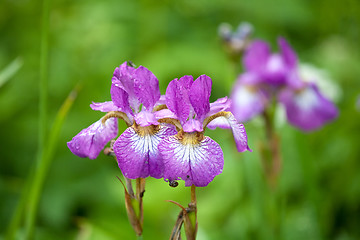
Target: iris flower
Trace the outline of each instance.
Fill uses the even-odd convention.
[[[211,124],[212,129],[213,127],[231,128],[233,133],[238,152],[250,150],[247,143],[247,136],[243,124],[238,123],[230,111],[229,113],[231,101],[226,98],[222,98],[210,104],[209,100],[211,93],[212,82],[211,78],[205,75],[202,75],[194,81],[192,76],[184,76],[179,79],[175,79],[169,83],[166,92],[166,102],[167,108],[156,112],[156,117],[173,124],[177,127],[178,131],[176,135],[166,137],[162,139],[158,147],[162,157],[164,166],[164,180],[171,181],[182,179],[187,187],[193,185],[200,187],[207,186],[214,178],[214,177],[222,172],[224,162],[223,153],[220,145],[209,137],[204,135],[205,128]]]
[[[94,103],[90,105],[93,110],[97,110],[108,113],[104,117],[86,129],[83,130],[71,140],[68,144],[69,149],[76,155],[80,157],[88,157],[92,159],[96,158],[106,144],[118,134],[117,118],[123,119],[127,123],[128,127],[117,139],[114,144],[113,149],[117,159],[118,164],[125,177],[132,179],[139,178],[145,178],[149,176],[160,179],[163,175],[163,165],[158,150],[158,145],[163,138],[172,135],[176,134],[175,129],[159,123],[155,117],[155,111],[165,101],[161,99],[159,88],[158,80],[153,73],[146,68],[142,66],[135,68],[125,62],[114,71],[110,93],[112,101],[100,103]]]
[[[234,114],[238,121],[247,121],[266,110],[274,99],[284,105],[289,123],[305,131],[311,131],[321,127],[326,123],[337,117],[338,113],[336,106],[322,95],[314,83],[307,83],[300,78],[297,55],[284,38],[279,38],[278,43],[280,49],[280,53],[271,53],[269,45],[265,42],[258,40],[254,41],[247,50],[243,59],[246,72],[240,75],[234,86],[231,96],[233,102],[231,110]]]

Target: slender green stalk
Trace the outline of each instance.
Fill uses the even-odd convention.
[[[49,165],[50,164],[43,161],[46,159],[45,146],[47,135],[47,126],[48,122],[47,111],[47,102],[48,80],[48,45],[49,19],[50,5],[49,0],[43,0],[42,9],[42,16],[40,52],[40,66],[39,99],[39,132],[37,160],[37,164],[35,168],[34,182],[32,184],[30,191],[30,196],[28,208],[26,214],[26,239],[32,239],[34,229],[36,212],[37,212],[37,205],[39,197],[39,193],[42,185],[41,183],[44,178]]]
[[[41,157],[39,166],[37,165],[36,171],[32,180],[29,192],[28,205],[26,219],[26,239],[32,239],[33,237],[35,222],[40,196],[41,191],[49,168],[52,162],[53,156],[55,152],[59,135],[65,118],[75,99],[77,94],[77,90],[73,90],[63,104],[58,112],[53,125],[46,147],[43,151]]]

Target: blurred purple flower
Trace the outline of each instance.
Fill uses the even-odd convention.
[[[93,110],[98,110],[104,112],[109,112],[102,121],[106,123],[101,124],[101,120],[92,125],[88,128],[83,130],[68,143],[70,150],[76,155],[82,157],[96,158],[103,148],[109,141],[117,136],[117,121],[115,117],[121,118],[126,121],[128,127],[118,138],[115,142],[113,147],[119,166],[125,177],[133,179],[138,178],[144,178],[149,176],[157,178],[161,178],[163,173],[163,165],[158,150],[158,145],[161,139],[167,136],[176,134],[175,130],[164,125],[159,124],[153,111],[154,107],[164,102],[163,98],[161,98],[157,79],[152,72],[146,68],[141,66],[136,69],[126,62],[115,69],[112,80],[112,84],[110,92],[112,101],[100,103],[93,103],[90,105]]]
[[[327,122],[332,120],[337,117],[338,111],[334,104],[320,94],[317,87],[313,84],[305,84],[302,88],[295,90],[287,88],[280,92],[279,97],[279,101],[284,104],[286,110],[287,118],[289,123],[305,131],[311,131],[323,126]]]
[[[269,46],[266,42],[259,40],[254,41],[246,51],[243,59],[246,72],[240,75],[235,84],[231,96],[233,103],[231,109],[238,121],[247,121],[264,112],[270,105],[272,99],[276,99],[285,106],[289,123],[305,131],[310,131],[318,128],[337,117],[338,113],[334,104],[323,96],[314,84],[305,83],[300,77],[298,69],[298,60],[296,54],[284,38],[279,38],[278,42],[281,52],[272,54]]]
[[[204,135],[204,130],[209,123],[212,123],[212,128],[219,127],[230,127],[233,133],[237,148],[239,152],[250,150],[247,143],[247,137],[244,126],[238,123],[232,114],[228,111],[230,107],[230,101],[226,98],[222,98],[211,104],[208,102],[211,94],[212,80],[207,75],[202,75],[194,81],[192,76],[184,76],[179,79],[175,79],[169,83],[166,92],[166,102],[168,109],[164,109],[155,113],[158,119],[177,119],[174,123],[179,130],[177,135],[164,138],[159,145],[159,150],[162,156],[164,163],[164,180],[169,181],[183,179],[186,186],[194,185],[200,187],[207,186],[214,178],[214,177],[222,172],[224,162],[223,153],[218,143]]]

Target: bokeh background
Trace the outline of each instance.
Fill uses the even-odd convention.
[[[237,153],[230,132],[222,130],[207,130],[207,134],[221,144],[225,157],[224,171],[208,187],[198,189],[198,214],[199,226],[198,239],[360,239],[360,120],[360,103],[356,104],[360,93],[360,2],[356,0],[325,0],[307,1],[303,0],[243,1],[168,0],[100,1],[93,0],[63,1],[50,1],[49,33],[48,116],[48,129],[50,129],[60,106],[72,89],[79,83],[82,87],[63,124],[40,199],[36,227],[36,239],[135,239],[134,233],[127,219],[122,186],[114,176],[122,176],[114,159],[101,154],[96,160],[82,159],[72,154],[65,144],[76,134],[103,115],[88,108],[91,101],[103,102],[110,99],[111,78],[114,68],[128,59],[149,69],[159,78],[161,90],[164,94],[168,82],[186,74],[197,76],[205,73],[213,79],[212,101],[229,94],[236,76],[233,66],[217,33],[218,24],[228,22],[235,27],[243,20],[253,24],[255,31],[253,36],[270,42],[276,51],[276,38],[283,35],[298,53],[300,60],[323,70],[336,87],[336,104],[341,112],[338,119],[313,133],[303,133],[280,119],[276,126],[281,139],[283,166],[277,189],[272,191],[266,183],[259,155],[259,143],[264,140],[264,126],[259,118],[245,124],[253,152]],[[38,141],[39,101],[39,68],[42,1],[16,0],[2,0],[0,6],[0,238],[4,238],[24,188],[29,181],[29,175],[36,161]],[[168,239],[180,208],[164,200],[173,200],[185,205],[190,201],[190,191],[181,181],[178,188],[170,188],[164,180],[148,179],[144,201],[145,214],[144,239]],[[23,231],[21,227],[16,233],[20,239]]]

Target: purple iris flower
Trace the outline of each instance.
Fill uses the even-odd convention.
[[[243,60],[246,71],[257,75],[260,82],[270,85],[277,86],[287,84],[288,76],[293,71],[297,69],[297,58],[295,53],[288,44],[285,39],[279,37],[278,44],[282,52],[272,54],[269,46],[266,42],[259,40],[255,40],[249,47],[246,51]]]
[[[254,41],[247,50],[244,57],[244,64],[246,72],[240,75],[233,88],[231,96],[233,103],[231,109],[238,121],[247,121],[264,112],[269,106],[272,99],[276,99],[285,106],[289,123],[305,131],[312,131],[322,126],[337,117],[338,113],[335,105],[321,94],[315,84],[306,83],[299,77],[298,62],[296,54],[284,38],[279,38],[278,42],[281,52],[272,55],[268,44],[259,40]]]
[[[334,104],[323,96],[319,91],[316,85],[311,83],[305,84],[305,82],[303,87],[295,90],[288,88],[281,91],[279,95],[279,101],[284,104],[286,111],[287,118],[290,124],[301,129],[305,131],[312,131],[317,129],[321,127],[326,123],[332,120],[337,117],[338,111]]]
[[[123,119],[129,127],[121,134],[115,142],[113,147],[119,167],[123,173],[125,177],[133,179],[138,178],[144,178],[149,176],[157,178],[161,178],[163,173],[163,166],[161,158],[158,151],[158,145],[163,138],[172,135],[176,134],[176,130],[159,123],[155,117],[154,111],[156,107],[165,101],[160,95],[158,80],[153,73],[143,66],[136,68],[130,66],[126,62],[115,69],[112,80],[112,84],[110,92],[112,101],[91,104],[91,109],[109,113],[104,118],[78,134],[68,143],[70,150],[75,154],[82,157],[96,158],[103,148],[109,141],[117,136],[117,118]]]
[[[169,181],[183,179],[186,186],[194,185],[200,187],[207,186],[214,178],[214,177],[222,172],[224,162],[223,153],[219,144],[207,136],[204,136],[204,131],[208,124],[212,123],[212,128],[216,127],[231,128],[234,136],[237,148],[239,152],[250,150],[247,143],[247,137],[244,126],[238,123],[231,112],[227,112],[230,108],[230,100],[226,98],[220,99],[210,105],[209,100],[211,92],[212,82],[211,78],[205,75],[202,75],[194,81],[192,76],[184,76],[179,79],[175,79],[169,83],[166,92],[166,104],[168,109],[164,109],[156,113],[157,118],[168,120],[174,124],[179,130],[176,135],[167,137],[162,140],[158,147],[163,159],[164,167],[164,180]]]

